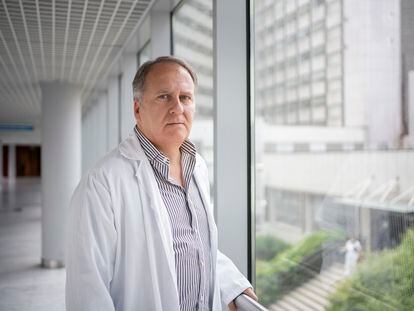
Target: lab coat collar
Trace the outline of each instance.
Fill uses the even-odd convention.
[[[144,152],[134,131],[132,131],[126,139],[122,141],[119,145],[119,150],[122,155],[127,158],[131,160],[140,161],[145,160],[146,156]]]

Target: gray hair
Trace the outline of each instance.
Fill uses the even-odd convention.
[[[139,68],[133,80],[132,84],[133,92],[133,96],[134,100],[140,100],[145,86],[145,80],[147,75],[151,70],[154,65],[162,63],[174,63],[184,68],[190,75],[193,81],[195,86],[197,86],[197,78],[196,74],[189,64],[183,60],[172,56],[162,56],[152,60],[148,61],[142,64]]]

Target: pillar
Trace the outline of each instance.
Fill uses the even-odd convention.
[[[16,145],[12,144],[9,144],[8,153],[8,179],[9,183],[14,183],[16,180]]]
[[[250,217],[251,211],[249,207],[251,199],[250,194],[253,188],[250,188],[249,172],[250,166],[248,159],[249,150],[248,139],[249,124],[248,107],[249,100],[248,95],[249,88],[248,71],[248,58],[247,53],[248,43],[246,31],[247,11],[246,2],[234,0],[216,1],[214,6],[214,35],[215,109],[215,126],[214,153],[215,165],[214,179],[215,207],[218,227],[219,245],[220,250],[232,259],[241,272],[250,277],[253,275],[248,258],[252,256],[252,236],[249,236],[252,223]]]
[[[8,173],[7,184],[5,184],[6,189],[5,190],[7,193],[7,199],[6,206],[11,210],[17,209],[18,208],[16,202],[16,145],[12,144],[9,144],[8,147],[8,163],[7,161]]]
[[[65,232],[67,213],[71,196],[81,176],[81,95],[80,88],[70,84],[54,82],[41,83],[42,97],[42,157],[41,161],[42,173],[42,251],[42,266],[48,268],[55,268],[64,266]]]

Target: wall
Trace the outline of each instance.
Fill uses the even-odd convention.
[[[369,144],[379,145],[398,146],[402,129],[401,112],[401,85],[400,6],[398,0],[348,0],[343,2],[345,22],[344,29],[344,46],[345,110],[345,126],[362,127],[367,130]]]

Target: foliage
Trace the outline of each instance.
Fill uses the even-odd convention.
[[[288,244],[281,240],[271,235],[262,235],[256,237],[256,259],[260,260],[264,260],[266,261],[270,260],[283,251],[289,247],[289,244]]]
[[[330,298],[330,302],[331,306],[328,311],[351,311],[365,310],[369,311],[388,310],[414,310],[414,229],[407,231],[401,243],[397,248],[370,255],[359,267],[355,275],[343,283],[338,289]]]
[[[315,275],[315,273],[319,273],[322,261],[322,252],[324,244],[338,238],[338,235],[325,231],[319,231],[308,236],[297,244],[288,248],[277,255],[270,261],[256,260],[256,290],[261,303],[267,306],[274,302],[287,292],[303,283]]]

